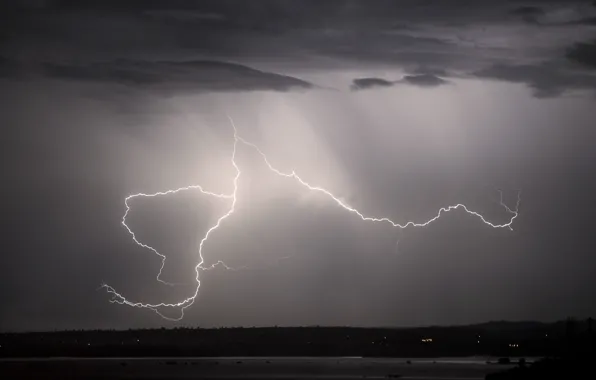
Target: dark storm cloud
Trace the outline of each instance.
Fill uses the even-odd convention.
[[[345,32],[320,38],[314,33],[302,41],[306,46],[310,46],[313,52],[323,55],[348,60],[364,60],[369,62],[387,64],[392,62],[396,65],[418,65],[422,64],[447,65],[457,60],[456,54],[460,50],[457,45],[443,40],[437,37],[413,36],[405,32],[366,31],[368,32]]]
[[[557,64],[524,65],[496,64],[490,67],[480,70],[474,73],[475,77],[482,78],[499,80],[525,84],[532,89],[535,96],[539,98],[545,98],[558,96],[569,90],[591,90],[596,89],[596,76],[588,74],[573,72],[561,70]]]
[[[395,81],[390,81],[380,78],[358,78],[353,80],[353,82],[351,86],[351,90],[354,91],[373,88],[378,87],[390,87],[394,85]]]
[[[512,15],[519,16],[525,21],[531,23],[536,23],[538,17],[544,15],[545,11],[541,8],[536,6],[531,6],[520,6],[514,9],[510,12]]]
[[[0,57],[0,77],[9,77],[18,74],[19,70],[19,65],[14,61],[8,58],[1,56]]]
[[[400,82],[421,87],[435,87],[450,83],[448,81],[439,77],[435,75],[429,74],[420,74],[418,75],[408,75],[404,76]]]
[[[263,90],[285,91],[298,88],[306,89],[314,87],[311,83],[288,76],[265,72],[253,69],[249,67],[233,63],[210,61],[158,61],[154,62],[144,61],[121,60],[83,65],[69,65],[50,63],[44,65],[44,73],[50,77],[70,80],[89,81],[108,83],[115,83],[134,86],[160,86],[170,90],[238,91]]]
[[[596,25],[596,17],[591,17],[583,19],[577,22],[580,24],[591,25]]]
[[[422,66],[415,67],[407,71],[412,75],[430,75],[440,77],[446,77],[450,76],[450,75],[447,70],[439,68],[420,65]]]
[[[404,84],[428,88],[435,87],[450,83],[450,82],[435,75],[431,74],[417,74],[415,75],[407,75],[399,80],[391,81],[380,78],[360,78],[354,79],[351,86],[351,90],[355,91],[374,88],[384,88],[393,86],[397,84]]]
[[[535,4],[518,6],[510,10],[509,14],[519,18],[527,23],[545,27],[569,26],[574,25],[593,25],[596,17],[593,7],[584,2],[570,2],[566,5],[561,2],[543,2],[545,3],[536,2]]]
[[[375,1],[367,3],[356,1],[267,1],[243,2],[223,1],[175,1],[171,2],[143,1],[84,1],[80,2],[62,1],[47,2],[46,9],[33,8],[26,12],[22,11],[4,12],[15,37],[19,34],[28,42],[54,43],[60,38],[60,47],[70,46],[84,50],[87,45],[106,52],[128,44],[136,48],[150,43],[153,50],[173,50],[181,48],[191,48],[195,51],[229,55],[248,56],[259,54],[259,50],[274,50],[277,55],[295,53],[297,49],[305,52],[322,50],[326,55],[335,51],[340,55],[354,55],[364,59],[383,59],[369,54],[381,52],[389,41],[402,52],[409,49],[434,50],[449,45],[437,37],[415,37],[404,33],[413,29],[417,20],[436,19],[437,22],[461,17],[459,12],[454,12],[452,5],[462,8],[456,2],[444,7],[440,5],[432,7],[413,1]],[[284,37],[286,43],[279,44],[279,37]],[[264,49],[263,43],[268,43],[268,49]],[[388,58],[395,58],[395,54],[389,54]],[[473,15],[478,19],[478,11]]]
[[[571,47],[567,52],[567,58],[572,61],[596,69],[596,40],[592,41],[583,43],[578,43]]]
[[[490,34],[478,33],[469,37],[461,37],[457,29],[465,33],[467,28],[509,22],[511,17],[531,18],[536,35],[543,28],[555,26],[563,33],[571,33],[565,29],[590,23],[594,16],[582,2],[522,2],[519,6],[481,0],[471,7],[466,1],[452,1],[430,4],[407,0],[399,1],[380,0],[368,2],[356,1],[267,1],[241,2],[228,0],[216,1],[49,1],[9,2],[1,14],[4,56],[34,65],[45,65],[49,74],[63,78],[165,86],[168,79],[174,87],[204,86],[208,89],[260,89],[285,90],[293,88],[309,88],[310,84],[289,78],[274,77],[264,72],[259,80],[257,74],[230,68],[229,78],[221,78],[222,83],[216,83],[210,75],[212,68],[177,68],[171,73],[161,70],[170,63],[203,60],[233,62],[250,66],[254,62],[307,63],[312,68],[322,65],[326,67],[353,66],[368,63],[412,70],[418,67],[427,67],[432,71],[412,73],[445,76],[436,70],[467,72],[492,71],[489,56],[499,54],[494,60],[513,67],[522,64],[514,59],[520,53],[508,47],[491,47],[473,38],[493,38]],[[536,94],[558,94],[577,86],[576,75],[563,74],[565,64],[562,59],[555,73],[557,85],[553,86],[549,78],[536,78],[545,71],[538,66],[533,74],[528,67],[524,67],[530,87],[539,89]],[[404,78],[404,83],[433,86],[443,82],[429,77]],[[147,67],[120,67],[123,58],[133,61],[149,61],[138,65]],[[448,28],[453,37],[436,28]],[[548,54],[564,55],[554,48]],[[184,82],[182,71],[188,74],[188,83]],[[503,81],[510,75],[496,75]],[[498,38],[516,39],[512,35]],[[512,81],[521,82],[516,75]]]

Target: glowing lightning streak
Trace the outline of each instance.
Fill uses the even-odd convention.
[[[229,217],[234,212],[237,199],[236,196],[238,186],[238,182],[241,172],[235,161],[238,138],[234,129],[234,140],[232,156],[232,164],[236,171],[236,175],[233,180],[234,192],[230,195],[225,195],[204,191],[200,186],[188,187],[162,193],[156,193],[156,195],[161,195],[169,193],[174,193],[183,190],[194,188],[198,188],[202,193],[221,198],[233,199],[231,205],[228,211],[222,216],[217,221],[206,233],[199,245],[199,262],[195,268],[196,275],[195,278],[197,284],[193,295],[182,301],[177,303],[163,303],[153,304],[129,301],[110,286],[106,284],[101,286],[113,295],[112,303],[117,303],[135,307],[151,309],[165,319],[173,321],[180,321],[184,316],[184,311],[193,304],[198,294],[201,283],[199,274],[199,270],[206,270],[213,269],[216,265],[221,264],[228,269],[232,269],[220,261],[206,268],[202,266],[204,259],[202,253],[204,245],[213,231],[217,229],[225,219]],[[125,221],[126,213],[122,223],[133,236],[133,238],[137,244],[151,250],[162,258],[162,265],[158,277],[158,281],[165,262],[165,256],[153,248],[138,241],[134,236],[134,234],[126,224]],[[179,307],[181,312],[180,317],[173,318],[166,316],[158,310],[166,307]],[[137,194],[134,196],[139,196],[148,195],[143,194]],[[129,209],[127,204],[127,214]]]
[[[162,261],[157,277],[156,277],[158,281],[171,286],[175,284],[164,281],[160,278],[165,264],[166,256],[157,251],[154,247],[150,246],[139,241],[133,231],[126,223],[126,219],[130,210],[129,200],[138,197],[153,197],[174,194],[182,191],[194,189],[198,189],[201,193],[219,198],[232,199],[234,195],[221,194],[210,192],[205,190],[199,185],[193,185],[189,186],[183,187],[174,190],[170,190],[163,192],[157,192],[151,194],[139,193],[131,195],[125,198],[125,204],[126,210],[123,216],[121,224],[124,226],[132,237],[133,241],[138,245],[142,247],[150,250],[160,257]]]
[[[518,192],[516,206],[514,211],[504,203],[502,191],[500,191],[500,204],[506,211],[512,215],[508,222],[503,224],[495,224],[488,221],[480,213],[469,210],[463,203],[441,208],[435,216],[427,221],[418,223],[410,221],[404,224],[399,224],[385,217],[379,218],[365,216],[361,212],[345,203],[326,189],[312,185],[304,180],[294,171],[290,173],[285,173],[272,166],[263,151],[256,145],[239,136],[232,118],[228,116],[234,131],[234,142],[231,162],[237,172],[233,180],[234,190],[230,195],[210,192],[197,185],[151,194],[140,193],[128,196],[125,200],[126,211],[121,222],[132,236],[135,243],[154,252],[162,258],[162,264],[157,277],[158,281],[172,286],[172,284],[159,279],[165,263],[166,256],[160,253],[154,248],[139,241],[132,230],[126,225],[126,218],[130,209],[128,202],[132,198],[141,196],[150,197],[172,194],[185,190],[197,189],[204,194],[224,199],[231,199],[232,203],[228,211],[222,216],[217,221],[206,233],[199,245],[199,262],[195,268],[196,275],[195,279],[197,284],[193,295],[178,303],[164,303],[152,304],[129,301],[107,284],[102,285],[113,297],[110,302],[136,307],[151,309],[165,319],[175,321],[181,320],[184,316],[184,311],[194,303],[200,287],[199,270],[210,270],[219,265],[231,270],[237,270],[243,268],[231,268],[221,261],[215,263],[208,267],[203,267],[204,258],[202,254],[204,245],[213,231],[220,227],[221,223],[234,212],[237,199],[238,182],[241,172],[235,161],[238,141],[253,148],[259,153],[270,170],[280,176],[294,179],[310,190],[322,193],[334,200],[336,204],[359,217],[364,221],[385,222],[401,229],[408,227],[424,227],[440,218],[441,214],[461,208],[469,214],[477,217],[484,223],[494,228],[508,228],[512,230],[512,224],[517,217],[522,193]],[[180,308],[181,314],[179,318],[173,318],[163,315],[158,309],[168,307]]]
[[[480,218],[482,222],[494,228],[502,228],[506,227],[512,230],[511,225],[518,215],[518,211],[520,200],[520,192],[518,195],[515,212],[503,203],[502,192],[500,204],[512,215],[508,223],[502,224],[494,224],[488,221],[480,214],[470,210],[463,204],[458,204],[441,208],[435,217],[421,223],[417,223],[410,221],[404,224],[397,223],[385,217],[379,218],[364,216],[361,212],[345,203],[326,189],[312,185],[305,181],[294,171],[287,173],[282,172],[272,166],[265,155],[258,146],[245,140],[241,137],[237,136],[236,138],[246,145],[253,147],[259,153],[270,170],[280,176],[294,179],[310,190],[320,192],[331,198],[340,206],[348,211],[357,215],[364,221],[383,222],[390,223],[393,227],[397,227],[403,229],[410,226],[417,227],[422,227],[426,226],[440,218],[442,213],[451,211],[456,209],[461,208],[470,214]],[[228,117],[233,126],[235,131],[237,131],[232,119]]]

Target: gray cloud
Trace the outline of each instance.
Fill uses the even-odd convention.
[[[353,80],[353,82],[351,86],[351,90],[354,91],[373,88],[378,87],[390,87],[394,85],[395,81],[390,81],[380,78],[358,78]]]
[[[592,25],[596,25],[596,17],[588,17],[583,19],[578,22],[579,24]]]
[[[18,65],[12,60],[8,58],[1,56],[0,57],[0,77],[7,77],[12,76],[18,73],[19,69]]]
[[[360,78],[354,79],[351,86],[351,90],[354,91],[375,88],[391,87],[397,84],[404,84],[427,88],[441,86],[439,85],[449,84],[450,82],[435,75],[431,74],[417,74],[413,75],[406,75],[400,80],[391,81],[380,78],[376,78],[372,77],[368,78]]]
[[[532,24],[545,27],[552,26],[578,25],[587,24],[593,24],[596,13],[594,9],[588,4],[577,2],[571,2],[567,4],[563,3],[547,3],[536,5],[525,5],[517,7],[510,11],[510,14],[517,16],[526,22]]]
[[[493,79],[525,84],[532,89],[535,96],[541,98],[545,98],[557,96],[562,94],[568,90],[573,90],[592,89],[596,88],[596,77],[587,73],[581,73],[562,70],[559,66],[550,64],[526,65],[500,64],[495,64],[490,67],[477,71],[473,75],[479,78]]]
[[[248,89],[270,89],[283,91],[294,88],[310,88],[312,84],[290,78],[271,77],[230,68],[222,83],[215,83],[209,69],[174,66],[168,62],[230,61],[256,68],[264,62],[290,66],[330,69],[375,65],[405,69],[423,67],[436,69],[411,72],[445,77],[444,71],[457,75],[467,72],[482,72],[501,62],[510,66],[527,65],[527,60],[538,55],[545,60],[558,60],[556,92],[551,84],[544,87],[536,77],[545,70],[530,73],[530,67],[524,68],[531,86],[542,89],[535,94],[553,94],[577,87],[576,75],[560,74],[569,71],[561,53],[570,39],[592,23],[594,16],[580,2],[550,3],[527,2],[517,7],[484,1],[472,6],[461,0],[433,6],[413,1],[375,1],[371,3],[357,1],[301,2],[299,7],[292,1],[270,1],[244,2],[210,1],[85,1],[31,1],[24,9],[18,1],[4,9],[0,18],[3,40],[3,56],[43,67],[53,77],[154,87],[197,88],[204,86],[205,90]],[[535,48],[529,32],[538,34],[550,26],[556,27],[561,39],[546,47],[539,39]],[[522,35],[505,33],[500,26],[511,24],[512,15],[536,19],[532,25],[525,23]],[[404,78],[402,83],[424,86],[444,84],[439,78],[417,77]],[[497,42],[505,39],[524,43],[502,46]],[[2,64],[5,77],[14,70]],[[502,81],[510,75],[498,75]],[[122,64],[123,59],[136,63]],[[488,30],[480,29],[479,25],[488,26]],[[63,64],[69,60],[77,64]]]
[[[510,11],[511,15],[519,16],[525,21],[531,23],[536,23],[539,16],[543,16],[545,13],[543,9],[537,6],[525,5],[527,6],[520,6]]]
[[[294,89],[309,89],[315,87],[311,83],[294,77],[257,70],[247,66],[233,63],[213,61],[151,61],[129,60],[118,60],[114,61],[90,63],[83,65],[51,63],[43,63],[42,68],[43,75],[52,78],[69,80],[119,84],[129,86],[138,86],[169,90],[218,91],[240,91],[263,90],[286,91]],[[12,67],[1,62],[2,66]]]
[[[404,76],[400,82],[422,87],[435,87],[449,83],[448,81],[441,78],[435,75],[429,74],[420,74],[418,75],[408,75]]]
[[[409,69],[408,72],[413,75],[431,75],[441,77],[446,77],[450,76],[449,72],[447,70],[440,68],[430,66],[426,65],[422,65]]]
[[[567,58],[570,60],[592,68],[596,68],[596,40],[592,41],[583,43],[578,43],[571,47],[567,52]]]

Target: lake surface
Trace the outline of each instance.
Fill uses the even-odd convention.
[[[483,380],[486,374],[504,370],[512,366],[494,364],[496,358],[477,357],[469,358],[443,358],[429,359],[334,357],[336,358],[306,357],[281,358],[277,357],[236,357],[232,358],[59,358],[37,359],[0,359],[0,378],[60,379],[64,378],[87,379],[145,379],[149,380],[176,379],[308,379],[384,379],[391,378],[427,380]],[[487,364],[488,359],[494,363]]]

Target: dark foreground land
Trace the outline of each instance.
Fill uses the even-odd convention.
[[[0,363],[0,378],[5,379],[25,378],[42,380],[71,378],[78,379],[148,379],[156,380],[176,379],[309,379],[386,379],[393,378],[425,380],[455,379],[477,380],[484,379],[486,374],[505,369],[509,367],[496,364],[487,364],[483,358],[464,361],[391,358],[289,358],[275,357],[259,358],[149,358],[57,359],[32,359]]]
[[[0,334],[0,357],[173,357],[264,356],[353,356],[376,357],[458,357],[479,355],[492,356],[551,356],[560,354],[565,347],[569,330],[565,322],[551,324],[496,322],[478,325],[455,327],[398,328],[355,328],[333,327],[193,329],[188,328],[112,331],[73,331]]]
[[[568,321],[551,324],[497,322],[470,326],[414,328],[337,328],[321,327],[281,328],[164,329],[115,331],[69,331],[45,333],[0,333],[0,379],[21,378],[54,379],[60,378],[163,379],[215,378],[219,379],[252,378],[287,379],[348,378],[473,379],[489,379],[596,378],[596,342],[591,320],[584,322]],[[532,358],[548,357],[533,364]]]

